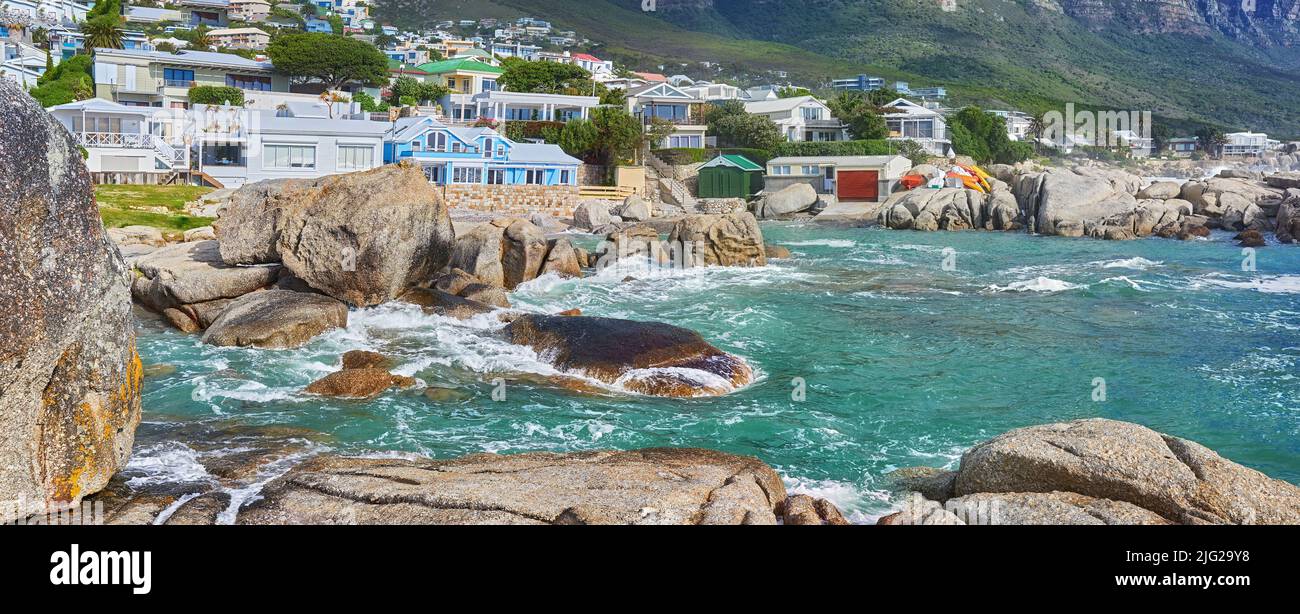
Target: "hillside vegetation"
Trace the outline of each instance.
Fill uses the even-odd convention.
[[[714,0],[679,2],[660,0],[658,13],[642,13],[639,0],[480,0],[461,2],[426,0],[382,0],[377,11],[381,16],[399,13],[423,23],[452,18],[537,16],[597,41],[604,56],[644,69],[665,65],[666,72],[699,73],[681,66],[707,60],[720,62],[740,74],[782,69],[800,84],[826,85],[831,78],[866,73],[923,85],[948,85],[955,104],[1010,105],[1029,111],[1045,111],[1073,101],[1080,108],[1097,107],[1151,112],[1174,123],[1212,123],[1235,129],[1258,129],[1285,136],[1300,133],[1300,67],[1284,59],[1294,57],[1291,49],[1258,49],[1216,33],[1135,34],[1122,28],[1088,27],[1042,0],[957,0],[955,12],[938,11],[939,0]]]

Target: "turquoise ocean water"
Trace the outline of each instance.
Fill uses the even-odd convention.
[[[1257,251],[1255,272],[1242,272],[1243,253],[1222,234],[1209,241],[1146,240],[1115,242],[979,232],[924,233],[769,222],[763,228],[767,241],[789,247],[795,256],[763,268],[641,272],[625,283],[623,271],[580,280],[541,278],[513,293],[515,306],[549,313],[579,307],[586,315],[662,321],[697,330],[716,345],[747,359],[760,373],[759,381],[726,397],[678,400],[624,394],[581,395],[545,384],[550,368],[530,350],[504,343],[492,334],[502,325],[488,316],[460,323],[394,304],[352,313],[349,329],[326,334],[301,350],[216,349],[150,323],[141,324],[140,350],[146,364],[172,364],[175,372],[146,380],[144,420],[129,473],[140,482],[195,479],[194,454],[223,454],[219,433],[230,427],[289,427],[313,441],[309,449],[351,453],[406,452],[442,458],[477,452],[557,451],[692,445],[757,456],[778,469],[791,489],[830,498],[860,522],[889,510],[886,471],[916,465],[954,467],[966,447],[1019,426],[1086,417],[1125,419],[1202,443],[1229,458],[1295,484],[1300,481],[1300,249],[1274,245]],[[377,350],[399,360],[398,373],[416,376],[427,386],[457,389],[435,401],[421,389],[391,392],[369,402],[328,400],[301,395],[302,387],[337,368],[340,353],[352,349]],[[267,478],[291,465],[296,455],[270,467]],[[504,381],[505,400],[493,401],[494,382]],[[1103,379],[1105,400],[1094,399]]]

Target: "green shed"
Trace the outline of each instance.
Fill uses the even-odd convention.
[[[720,155],[702,166],[699,171],[698,184],[698,193],[701,198],[748,198],[762,189],[763,176],[765,169],[742,155]]]

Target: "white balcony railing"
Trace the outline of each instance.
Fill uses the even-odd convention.
[[[155,137],[149,134],[127,133],[93,132],[80,132],[75,134],[79,143],[86,147],[103,147],[149,149],[154,148]]]

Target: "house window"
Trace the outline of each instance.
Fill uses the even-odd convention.
[[[361,170],[373,168],[374,150],[372,146],[362,146],[340,145],[338,148],[338,168],[349,170]]]
[[[268,144],[263,147],[264,165],[267,168],[296,169],[316,169],[316,146],[304,145],[274,145]]]
[[[492,156],[493,140],[489,138],[484,141],[483,152],[483,158],[489,158]]]
[[[457,167],[453,169],[453,182],[463,184],[478,184],[482,183],[482,173],[483,169],[479,168]]]
[[[487,176],[487,183],[493,185],[501,185],[505,184],[505,173],[504,169],[489,169]]]
[[[252,76],[228,74],[226,77],[226,85],[228,86],[246,90],[263,91],[271,91],[272,88],[270,76]]]
[[[773,175],[791,175],[791,166],[773,166]]]
[[[459,142],[453,142],[451,146],[451,152],[456,153],[461,153],[464,149],[462,144]]]
[[[482,91],[486,92],[491,91],[497,91],[499,88],[495,80],[488,80],[486,79],[482,81]]]
[[[496,154],[498,158],[502,158],[506,156],[506,147],[502,144],[498,144]]]
[[[545,171],[540,169],[527,169],[525,177],[525,183],[531,185],[540,185],[545,183]]]
[[[570,185],[571,171],[567,170],[560,170],[560,185]]]
[[[172,68],[164,68],[163,74],[164,80],[166,86],[181,87],[190,87],[193,83],[195,79],[195,74],[193,70],[178,69]]]
[[[821,120],[821,108],[813,106],[815,107],[804,107],[801,109],[803,120]]]
[[[812,166],[806,165],[802,167],[802,175],[818,175],[819,171],[817,166]]]

